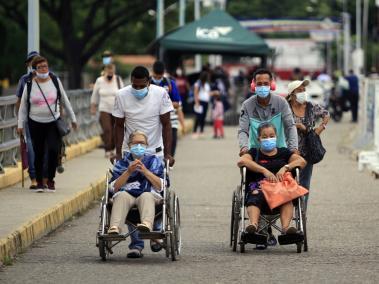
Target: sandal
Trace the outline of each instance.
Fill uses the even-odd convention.
[[[119,234],[119,228],[117,226],[113,226],[108,230],[108,234]]]
[[[140,249],[130,249],[130,252],[127,254],[127,258],[142,258],[143,256],[143,255]]]

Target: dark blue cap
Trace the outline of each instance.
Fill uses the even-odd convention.
[[[32,52],[28,52],[30,53],[28,54],[26,59],[25,62],[26,63],[30,62],[34,57],[39,55],[40,54],[36,51],[30,51]]]

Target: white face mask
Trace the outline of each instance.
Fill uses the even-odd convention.
[[[305,103],[308,99],[308,93],[304,91],[305,92],[298,93],[294,96],[296,96],[296,101],[301,104]]]

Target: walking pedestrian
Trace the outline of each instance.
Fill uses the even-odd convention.
[[[156,61],[153,66],[153,72],[152,76],[150,80],[150,84],[156,85],[161,87],[165,89],[169,95],[173,105],[174,109],[170,114],[170,116],[172,131],[171,156],[174,157],[176,151],[178,132],[179,122],[183,130],[185,126],[184,123],[184,116],[182,108],[182,103],[181,99],[175,80],[174,80],[167,76],[164,76],[165,70],[164,63],[160,61]]]
[[[34,159],[35,157],[33,147],[31,140],[29,128],[26,122],[23,127],[24,128],[24,132],[27,151],[28,169],[29,177],[31,181],[30,190],[37,190],[37,185],[36,174],[34,164]],[[33,76],[33,72],[31,64],[33,58],[39,55],[39,53],[35,51],[31,51],[27,56],[25,62],[28,72],[21,77],[18,82],[16,93],[17,100],[16,105],[16,112],[18,113],[21,102],[23,91],[27,81],[31,80]]]
[[[127,86],[119,91],[116,96],[113,114],[115,118],[115,129],[116,159],[120,160],[123,155],[123,150],[130,153],[129,144],[129,138],[132,133],[137,130],[146,133],[149,143],[146,150],[146,154],[155,155],[163,160],[169,160],[171,167],[175,161],[171,155],[172,130],[171,129],[170,112],[174,110],[172,103],[168,94],[164,88],[150,84],[150,77],[149,72],[144,66],[136,66],[131,73],[131,85]],[[144,247],[144,241],[140,239],[137,231],[131,235],[131,242],[129,246],[130,251],[129,257],[134,257],[131,251],[137,250],[142,251]],[[160,230],[160,223],[154,225],[154,230]],[[155,250],[155,244],[150,244],[154,251],[159,251],[161,246]]]
[[[307,134],[314,129],[315,133],[319,135],[325,130],[330,116],[328,111],[318,104],[311,103],[308,99],[308,95],[306,92],[306,87],[311,83],[307,80],[302,81],[296,80],[288,84],[288,95],[287,99],[291,108],[297,131],[298,137],[299,152],[303,157],[307,157],[307,147],[311,147],[307,143]],[[306,166],[300,171],[300,184],[307,189],[310,190],[310,188],[313,166],[312,162],[308,160]],[[321,118],[321,123],[316,127],[316,122]],[[307,204],[309,194],[308,193],[305,198]]]
[[[349,75],[345,77],[349,84],[348,95],[348,99],[350,103],[350,107],[352,116],[352,122],[355,123],[358,121],[358,113],[359,93],[359,79],[357,75],[355,75],[353,70],[349,70]]]
[[[224,138],[224,130],[223,126],[224,122],[224,108],[223,103],[221,99],[221,95],[215,95],[214,107],[212,111],[213,124],[214,128],[214,136],[213,136],[215,139],[220,138]]]
[[[209,102],[210,102],[211,96],[219,91],[212,91],[209,82],[209,73],[205,71],[200,73],[199,79],[194,85],[194,99],[195,101],[194,110],[196,114],[196,119],[193,131],[193,138],[196,139],[200,137],[198,136],[203,136]],[[197,130],[200,129],[200,131]]]
[[[97,78],[94,87],[91,98],[91,114],[95,115],[98,107],[99,113],[99,121],[103,132],[101,136],[104,144],[105,154],[105,158],[110,158],[115,155],[114,151],[115,147],[114,138],[114,118],[112,115],[115,99],[116,94],[119,89],[123,88],[123,83],[121,77],[115,74],[115,64],[109,64],[104,67],[104,75]]]
[[[18,117],[18,134],[24,135],[24,126],[27,122],[35,155],[34,163],[36,174],[37,187],[36,191],[40,192],[46,189],[51,192],[55,192],[55,183],[54,179],[58,162],[58,157],[62,142],[62,138],[58,131],[56,120],[61,117],[61,105],[64,106],[71,119],[73,129],[77,129],[76,118],[67,96],[59,79],[49,73],[49,68],[47,59],[41,56],[36,56],[32,61],[32,68],[36,70],[35,76],[29,81],[24,88],[21,101]],[[43,170],[44,158],[47,153],[47,174]]]

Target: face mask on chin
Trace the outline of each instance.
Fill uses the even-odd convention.
[[[111,81],[113,77],[113,75],[108,75],[106,76],[109,81]]]
[[[49,72],[45,73],[41,73],[37,72],[36,73],[37,78],[42,79],[47,79],[49,76]]]

